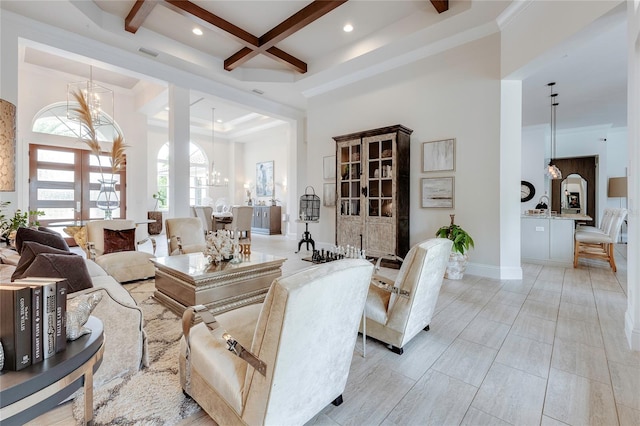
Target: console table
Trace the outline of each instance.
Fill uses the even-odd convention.
[[[94,317],[90,317],[86,325],[93,333],[81,337],[73,342],[68,342],[66,349],[50,358],[19,371],[3,371],[0,375],[0,420],[3,425],[21,425],[41,415],[54,408],[79,388],[84,386],[85,398],[85,407],[84,418],[86,424],[92,424],[93,418],[93,374],[98,368],[102,360],[104,349],[104,334],[102,322]]]

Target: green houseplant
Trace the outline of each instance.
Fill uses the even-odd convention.
[[[454,219],[455,215],[450,215],[451,223],[438,229],[435,235],[440,238],[447,238],[452,240],[453,244],[448,266],[445,274],[445,278],[454,279],[460,279],[463,277],[468,258],[467,252],[474,247],[474,242],[471,235],[458,225],[454,223]]]

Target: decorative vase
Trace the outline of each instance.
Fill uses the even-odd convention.
[[[445,274],[445,278],[449,279],[456,280],[462,279],[465,271],[468,259],[468,255],[455,252],[451,252]]]
[[[116,187],[117,181],[113,179],[99,179],[100,186],[100,190],[96,202],[97,207],[105,212],[105,219],[112,219],[112,211],[119,207],[119,201],[117,196]]]

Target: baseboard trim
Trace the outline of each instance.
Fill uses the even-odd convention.
[[[640,351],[640,328],[634,328],[633,322],[628,309],[625,315],[625,332],[630,349],[634,351]],[[640,324],[637,325],[640,326]]]

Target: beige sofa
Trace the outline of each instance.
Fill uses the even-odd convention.
[[[143,328],[143,313],[127,290],[122,287],[118,282],[93,261],[85,260],[94,287],[67,295],[69,300],[84,294],[101,293],[103,298],[93,311],[92,315],[100,319],[103,323],[105,335],[105,349],[102,363],[94,377],[94,384],[95,388],[117,377],[121,377],[139,370],[143,366],[148,366],[147,346],[146,337]],[[0,282],[9,282],[20,255],[11,250],[0,249]]]

